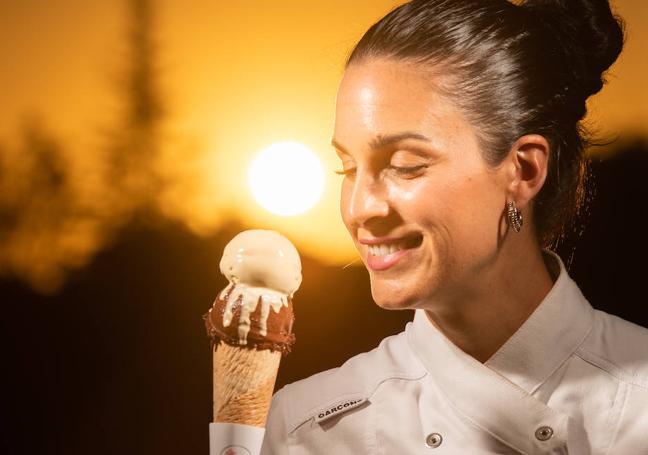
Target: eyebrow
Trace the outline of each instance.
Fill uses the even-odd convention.
[[[414,139],[425,142],[431,142],[430,138],[422,134],[414,132],[403,132],[399,133],[386,135],[378,135],[369,142],[369,147],[372,149],[381,149],[407,139]],[[350,155],[350,153],[340,144],[334,139],[332,139],[331,144],[333,146],[344,154]]]

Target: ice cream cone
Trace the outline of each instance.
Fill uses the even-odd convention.
[[[213,342],[213,423],[218,424],[236,424],[264,428],[266,422],[281,356],[289,353],[296,339],[292,331],[294,319],[292,297],[301,282],[301,263],[297,250],[287,239],[274,231],[252,230],[242,232],[229,242],[225,249],[220,265],[221,272],[227,277],[229,284],[218,296],[209,312],[204,316],[207,332]]]
[[[213,421],[219,423],[234,423],[261,427],[265,427],[266,421],[281,357],[281,352],[276,351],[251,349],[243,347],[235,347],[222,342],[214,346],[213,359]]]

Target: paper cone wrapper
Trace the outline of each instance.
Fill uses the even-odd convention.
[[[221,342],[215,345],[213,356],[213,410],[214,422],[221,423],[233,423],[261,427],[265,427],[266,421],[281,357],[281,352],[276,351],[251,349],[243,347],[235,347]]]

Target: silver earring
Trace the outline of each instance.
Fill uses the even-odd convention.
[[[519,233],[522,227],[523,223],[523,219],[522,212],[517,209],[514,202],[507,202],[507,218],[509,226],[517,233]]]

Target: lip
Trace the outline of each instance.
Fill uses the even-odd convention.
[[[383,271],[388,269],[392,267],[399,262],[406,256],[415,248],[407,248],[409,249],[400,250],[393,253],[382,256],[373,256],[367,252],[367,265],[371,270],[376,271]]]
[[[405,258],[420,246],[420,241],[419,241],[406,248],[387,255],[377,256],[371,255],[368,248],[365,249],[366,255],[366,261],[367,267],[373,271],[384,271],[390,269]],[[385,237],[366,237],[357,239],[359,243],[368,246],[382,244],[386,245],[395,244],[406,242],[410,239],[417,239],[422,235],[418,232],[413,232],[402,235]]]

